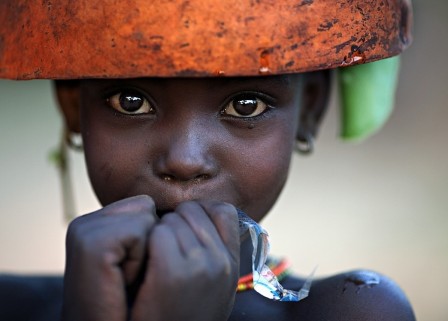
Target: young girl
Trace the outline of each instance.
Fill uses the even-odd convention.
[[[47,279],[11,277],[2,277],[0,311],[1,320],[59,320],[125,321],[157,320],[414,320],[412,310],[402,291],[388,278],[369,271],[357,271],[313,281],[309,297],[297,302],[277,302],[251,289],[258,277],[254,262],[263,246],[262,230],[247,232],[243,212],[258,222],[270,211],[286,182],[290,159],[296,145],[306,152],[310,149],[326,106],[330,79],[328,68],[381,59],[398,53],[407,45],[407,21],[409,6],[406,1],[262,1],[252,2],[176,1],[154,4],[139,0],[131,4],[105,0],[95,4],[86,1],[32,4],[17,0],[3,2],[0,7],[6,26],[0,37],[0,76],[20,79],[55,78],[56,91],[68,133],[81,133],[88,172],[94,190],[103,208],[73,220],[67,232],[67,259],[64,277]],[[287,274],[284,262],[268,259],[267,263],[281,281],[279,299],[302,289],[307,293],[309,281]],[[268,270],[264,275],[268,283],[276,284]]]

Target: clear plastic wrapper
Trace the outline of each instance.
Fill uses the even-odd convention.
[[[249,231],[253,246],[252,259],[253,280],[254,288],[260,294],[270,299],[278,301],[300,301],[308,296],[314,272],[308,277],[305,283],[299,291],[290,290],[284,289],[275,275],[266,264],[270,247],[268,234],[266,230],[240,210],[238,211],[240,235],[242,235]]]

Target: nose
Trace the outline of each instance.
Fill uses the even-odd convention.
[[[207,134],[207,130],[196,123],[189,126],[178,127],[172,133],[165,136],[163,151],[156,162],[155,169],[156,175],[162,180],[174,183],[181,182],[181,183],[192,182],[196,183],[213,178],[217,172],[217,167],[211,152],[211,140]]]

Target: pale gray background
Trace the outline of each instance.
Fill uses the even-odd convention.
[[[403,56],[401,79],[395,112],[381,132],[359,146],[338,140],[338,104],[333,104],[318,141],[314,155],[306,158],[295,155],[288,184],[276,208],[264,222],[271,235],[274,253],[290,257],[298,274],[307,274],[318,264],[318,275],[327,275],[355,268],[370,268],[389,275],[399,283],[409,296],[419,320],[448,321],[448,234],[448,125],[448,71],[446,59],[448,50],[448,1],[414,1],[415,17],[415,43]],[[65,225],[61,213],[59,182],[55,170],[47,160],[47,154],[57,143],[60,124],[48,81],[14,82],[0,80],[0,272],[47,273],[59,273],[63,270]],[[98,205],[88,183],[81,154],[72,153],[77,203],[80,214],[97,209]]]

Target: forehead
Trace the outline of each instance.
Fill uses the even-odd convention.
[[[168,89],[185,89],[202,88],[206,90],[210,93],[221,90],[229,90],[242,88],[244,87],[256,89],[270,88],[271,91],[280,90],[287,90],[291,89],[295,90],[302,84],[303,74],[290,74],[286,75],[265,76],[253,77],[217,77],[195,78],[145,78],[123,79],[90,79],[81,81],[82,89],[87,90],[94,88],[98,88],[114,86],[118,87],[122,86],[131,85],[146,87],[150,87],[154,90],[160,89],[165,91]]]

